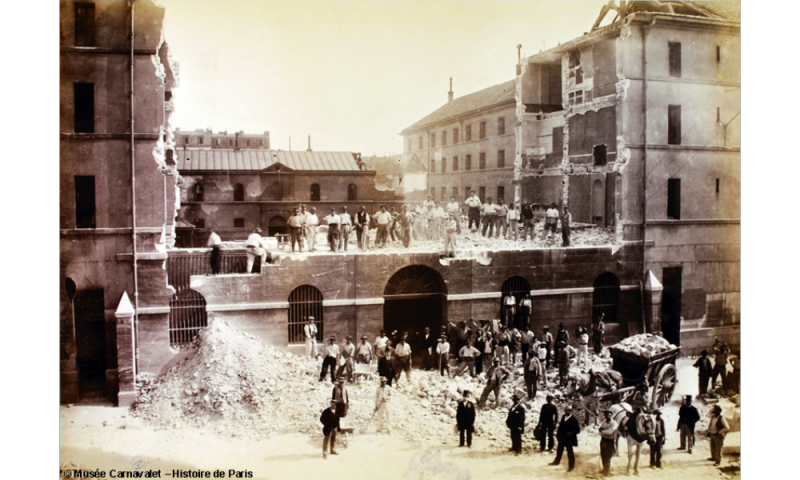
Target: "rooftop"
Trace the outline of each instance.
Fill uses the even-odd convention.
[[[262,171],[274,166],[281,165],[293,171],[362,171],[356,159],[357,154],[350,152],[285,151],[279,150],[251,149],[189,149],[183,150],[179,146],[176,150],[178,172],[205,171]]]

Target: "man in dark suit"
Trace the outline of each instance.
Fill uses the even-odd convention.
[[[522,452],[522,434],[524,433],[525,409],[521,402],[522,397],[518,394],[514,394],[513,399],[513,405],[510,409],[507,417],[506,424],[509,428],[512,441],[512,447],[508,450],[514,452],[518,455]]]
[[[457,426],[459,433],[460,442],[459,446],[462,447],[465,445],[465,433],[466,435],[466,443],[467,447],[471,448],[472,434],[474,430],[475,414],[475,404],[469,399],[470,395],[470,390],[464,390],[463,395],[463,399],[458,403],[456,419],[457,419]]]
[[[378,367],[378,376],[387,378],[387,385],[391,387],[392,386],[392,382],[396,376],[393,359],[393,354],[390,347],[385,348],[385,355],[379,359],[377,369]]]
[[[421,365],[424,370],[432,370],[435,365],[435,351],[437,343],[437,339],[431,333],[429,327],[425,327],[424,331],[419,340],[417,351],[422,354],[422,360]]]
[[[569,464],[568,473],[574,469],[575,459],[573,448],[578,446],[577,436],[580,432],[580,425],[578,421],[572,414],[572,407],[568,404],[564,409],[564,414],[558,427],[556,435],[558,441],[557,454],[556,459],[548,465],[559,465],[563,451],[566,447]]]
[[[323,445],[323,458],[327,458],[328,445],[330,444],[330,454],[335,455],[339,454],[334,449],[336,434],[339,429],[339,418],[336,414],[336,407],[337,405],[335,401],[331,401],[330,408],[323,411],[320,420],[323,425],[323,432],[324,436]]]
[[[540,413],[539,423],[544,431],[542,434],[540,442],[540,451],[545,451],[545,443],[548,439],[548,446],[547,451],[552,451],[554,444],[554,432],[556,424],[558,420],[558,412],[557,407],[552,403],[555,396],[548,394],[546,398],[548,402],[542,406]]]

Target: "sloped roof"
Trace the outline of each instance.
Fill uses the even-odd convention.
[[[741,3],[738,1],[721,1],[692,1],[682,2],[699,8],[708,10],[712,13],[731,21],[741,22]]]
[[[296,171],[361,171],[352,152],[317,152],[268,150],[260,149],[196,149],[188,150],[176,149],[177,166],[178,172],[201,171],[225,171],[229,170],[244,171],[262,171],[277,163]]]
[[[445,119],[457,116],[483,108],[514,100],[516,79],[503,83],[457,98],[441,107],[417,122],[403,130],[401,134]]]

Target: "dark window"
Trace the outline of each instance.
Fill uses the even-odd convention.
[[[234,187],[234,201],[244,201],[244,188],[242,184],[235,184]]]
[[[598,166],[602,166],[607,164],[607,149],[606,145],[602,144],[603,145],[597,145],[593,147],[593,151],[594,165]]]
[[[423,138],[421,135],[418,140],[418,149],[422,149],[423,147]]]
[[[358,197],[357,192],[357,186],[354,184],[349,184],[348,187],[348,201],[357,201]]]
[[[196,183],[193,188],[194,194],[194,201],[203,201],[204,192],[204,188],[202,183]]]
[[[505,165],[504,150],[499,150],[497,154],[497,167],[500,168],[504,168]]]
[[[198,137],[198,145],[203,145],[204,143],[204,137],[200,136],[202,137]]]
[[[471,141],[471,125],[467,125],[465,128],[465,141]]]
[[[444,146],[447,144],[446,133],[446,131],[442,131],[441,134],[441,145]]]
[[[484,203],[485,203],[486,196],[485,193],[486,189],[484,186],[480,186],[482,187],[479,187],[479,198],[483,204]]]
[[[435,170],[436,161],[435,159],[431,159],[430,162],[430,171],[431,173],[435,173],[436,168]]]
[[[453,129],[452,139],[452,143],[454,144],[458,143],[459,140],[458,129],[456,128]]]
[[[444,186],[442,187],[441,188],[441,200],[444,201],[445,201],[446,197],[446,187]]]
[[[264,144],[263,139],[259,139],[259,147],[263,147]]]
[[[244,228],[244,218],[235,218],[234,221],[234,228]]]
[[[229,138],[228,141],[228,147],[233,146],[233,139]]]
[[[196,228],[200,229],[205,228],[205,219],[200,218],[196,218],[194,222]]]
[[[311,185],[310,200],[313,201],[320,201],[320,186],[317,184],[313,184]]]
[[[671,219],[680,219],[680,200],[681,194],[680,183],[680,179],[668,179],[667,206],[667,217]]]
[[[498,186],[497,189],[497,203],[499,204],[505,200],[504,193],[504,186]]]
[[[442,158],[441,167],[441,172],[444,173],[446,172],[446,159],[444,158]]]
[[[673,145],[681,145],[681,105],[668,105],[668,144]]]
[[[75,186],[75,196],[76,228],[96,228],[95,195],[95,176],[74,176]]]
[[[499,117],[497,121],[497,134],[500,135],[504,135],[505,133],[505,118],[503,117]]]
[[[618,308],[620,300],[620,283],[618,277],[609,272],[605,272],[596,278],[593,285],[593,294],[592,315],[594,319],[602,319],[604,323],[618,323]]]
[[[323,334],[323,297],[321,293],[317,288],[307,285],[302,285],[293,290],[288,297],[289,306],[288,315],[288,344],[303,344],[305,340],[304,328],[310,317],[314,317],[314,322],[317,328],[317,341],[322,342],[324,337]]]
[[[186,137],[183,137],[184,143],[186,145],[188,145],[190,140],[188,136],[184,136]]]
[[[455,185],[452,189],[452,196],[455,198],[457,198],[458,194],[458,187],[456,186]]]
[[[669,52],[669,76],[681,78],[681,43],[677,42],[668,42]]]
[[[716,46],[716,61],[719,62],[721,61],[721,50],[720,46]]]
[[[95,46],[95,4],[86,2],[75,2],[75,46]]]
[[[479,127],[479,138],[482,139],[486,137],[486,122],[484,121],[485,122],[480,122]]]
[[[431,133],[430,138],[430,147],[433,148],[436,146],[436,135],[435,133]]]
[[[454,156],[452,165],[453,165],[452,169],[454,172],[459,170],[458,157],[456,156]]]
[[[77,133],[94,133],[94,83],[74,83],[74,131]]]
[[[714,193],[719,194],[720,192],[720,180],[721,179],[717,178],[715,184],[716,182],[716,192]]]
[[[485,152],[481,152],[479,155],[479,169],[483,170],[484,169],[486,168],[486,159]]]
[[[464,169],[467,170],[471,170],[471,155],[466,155],[465,160],[465,165]]]

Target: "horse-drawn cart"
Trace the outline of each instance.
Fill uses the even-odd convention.
[[[675,364],[680,351],[680,346],[653,355],[649,357],[626,351],[616,346],[612,346],[608,349],[613,360],[613,369],[622,374],[624,387],[616,391],[618,401],[630,403],[636,392],[636,387],[645,383],[649,387],[650,409],[660,408],[669,401],[677,383],[677,372]]]

